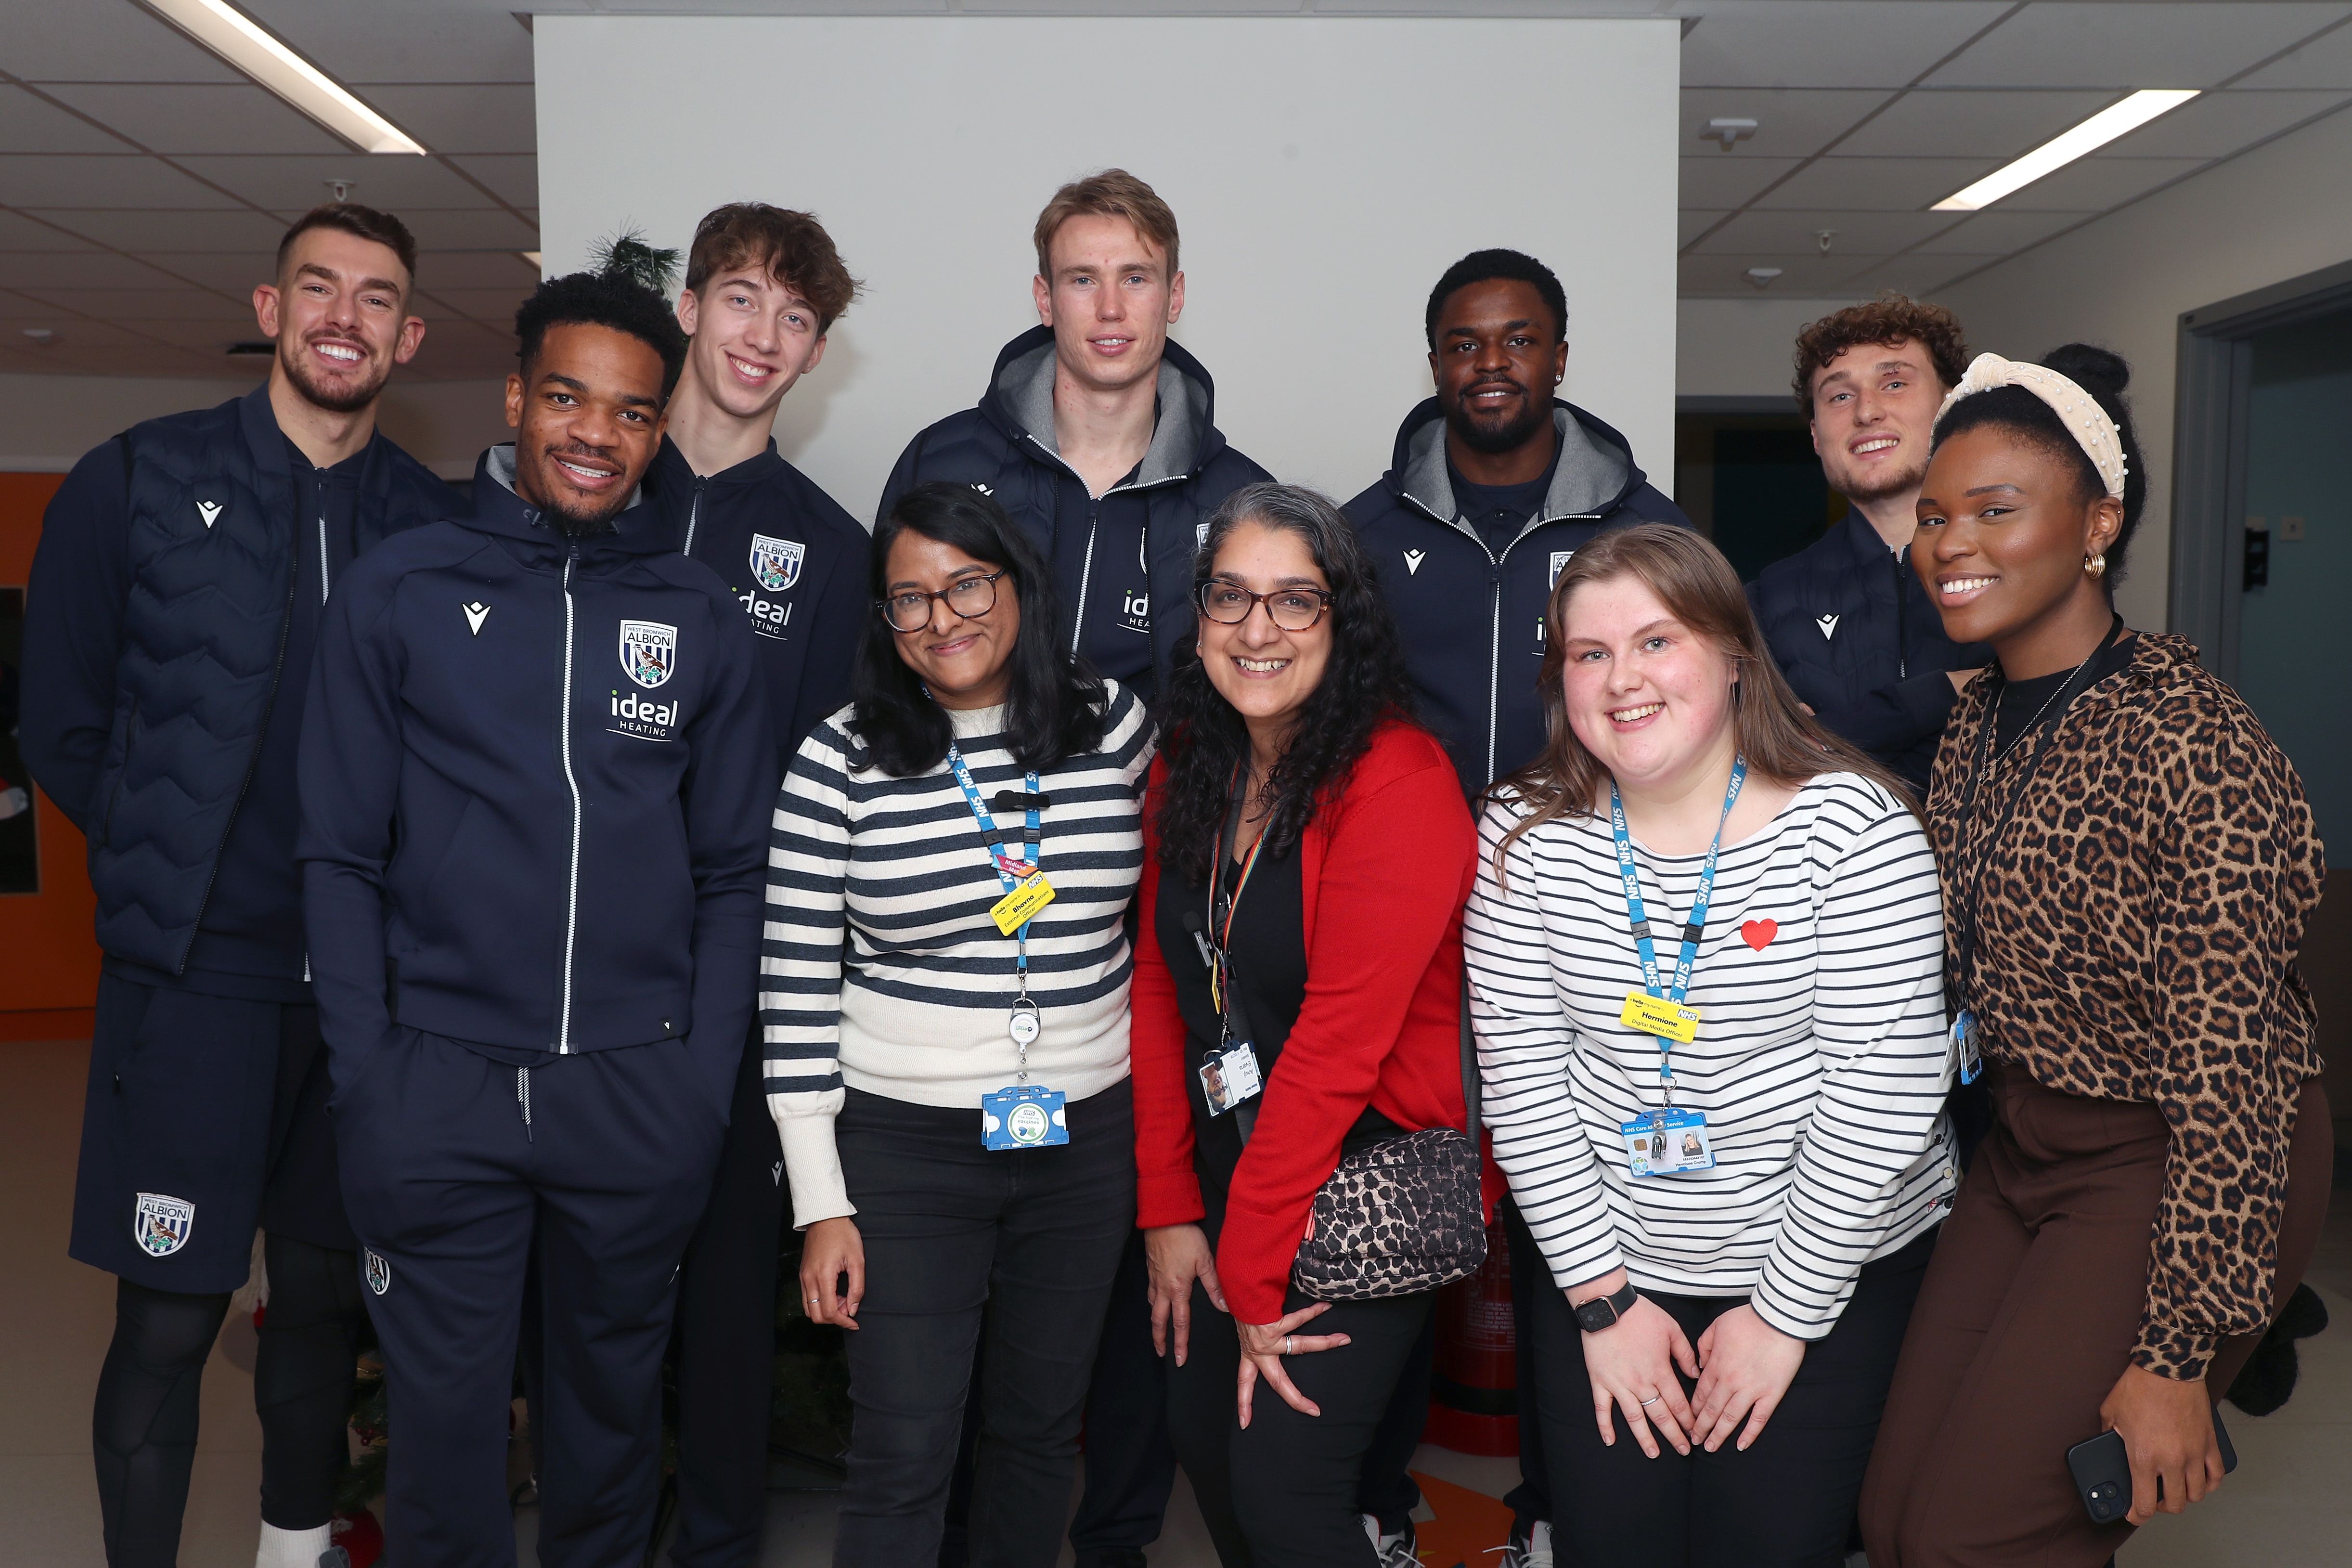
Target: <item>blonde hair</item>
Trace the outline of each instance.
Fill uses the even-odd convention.
[[[1038,216],[1034,232],[1038,276],[1051,283],[1050,245],[1058,229],[1070,219],[1083,215],[1125,217],[1144,238],[1160,247],[1166,255],[1169,279],[1172,279],[1178,269],[1179,238],[1177,222],[1171,208],[1146,182],[1122,169],[1112,167],[1063,185]]]

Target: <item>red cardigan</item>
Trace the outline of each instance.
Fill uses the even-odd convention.
[[[1260,1115],[1235,1173],[1216,1258],[1220,1279],[1237,1321],[1263,1325],[1281,1318],[1291,1264],[1307,1228],[1313,1195],[1339,1164],[1343,1138],[1368,1103],[1407,1131],[1465,1124],[1460,1063],[1461,914],[1474,882],[1477,838],[1451,761],[1428,731],[1399,722],[1381,729],[1338,797],[1323,804],[1300,840],[1302,909],[1308,977],[1302,1006],[1264,1091]],[[1160,868],[1154,824],[1166,766],[1156,763],[1144,810],[1145,852],[1132,1000],[1131,1053],[1139,1174],[1138,1224],[1149,1227],[1199,1221],[1205,1213],[1192,1162],[1194,1134],[1184,1075],[1195,1068],[1166,958],[1154,933]]]

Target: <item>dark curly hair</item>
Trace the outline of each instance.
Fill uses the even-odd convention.
[[[1792,387],[1800,411],[1812,417],[1813,377],[1848,350],[1860,345],[1890,345],[1916,340],[1927,351],[1943,388],[1949,389],[1959,382],[1969,358],[1961,322],[1948,308],[1914,300],[1889,289],[1869,302],[1848,307],[1803,327],[1795,343]]]
[[[912,531],[1006,572],[1022,618],[1012,654],[1003,731],[1010,751],[1024,767],[1042,771],[1068,757],[1097,750],[1104,738],[1109,698],[1101,679],[1085,660],[1071,656],[1058,629],[1061,620],[1049,567],[1034,543],[993,499],[967,485],[932,480],[908,489],[874,531],[869,555],[869,596],[874,603],[852,669],[853,731],[872,765],[897,778],[923,774],[943,763],[954,735],[947,712],[927,695],[877,607],[886,595],[889,550],[900,534]]]
[[[557,325],[583,324],[599,326],[638,338],[660,354],[664,368],[662,393],[666,399],[673,390],[686,358],[687,340],[667,300],[617,272],[599,273],[580,271],[542,281],[517,310],[515,321],[520,366],[528,380],[548,330]]]
[[[2089,344],[2070,343],[2051,351],[2040,363],[2078,384],[2116,424],[2126,470],[2122,499],[2124,516],[2116,540],[2105,548],[2106,568],[2100,581],[2110,595],[2123,575],[2127,547],[2141,519],[2147,490],[2145,465],[2126,393],[2131,373],[2126,362],[2113,352]],[[2105,481],[2053,408],[2024,387],[2002,386],[1976,393],[1954,404],[1935,425],[1930,454],[1954,434],[1989,425],[2013,432],[2075,469],[2079,500],[2086,504],[2106,495]]]
[[[1556,274],[1541,262],[1520,252],[1505,248],[1490,248],[1470,253],[1448,268],[1433,289],[1425,308],[1425,335],[1432,352],[1435,349],[1435,329],[1446,301],[1458,290],[1480,282],[1502,279],[1524,282],[1533,287],[1553,315],[1552,342],[1565,342],[1568,310],[1564,290]]]
[[[1238,489],[1211,515],[1194,564],[1195,604],[1226,540],[1243,522],[1293,532],[1302,540],[1330,588],[1331,649],[1324,675],[1297,717],[1289,745],[1261,787],[1272,808],[1265,829],[1265,847],[1278,858],[1293,849],[1322,801],[1339,791],[1382,722],[1412,718],[1411,690],[1393,619],[1353,527],[1331,500],[1302,487],[1261,482]],[[1161,863],[1193,881],[1205,881],[1213,872],[1234,781],[1250,758],[1245,723],[1213,686],[1193,639],[1185,641],[1174,659],[1162,714],[1167,768],[1156,824]]]

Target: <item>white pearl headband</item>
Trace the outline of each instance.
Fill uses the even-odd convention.
[[[2063,374],[2041,364],[2008,360],[1990,353],[1978,355],[1938,409],[1935,422],[1938,424],[1957,403],[1969,395],[2006,385],[2021,386],[2051,406],[2097,470],[2111,499],[2122,499],[2127,470],[2116,424],[2084,388]]]

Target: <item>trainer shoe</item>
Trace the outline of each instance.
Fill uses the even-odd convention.
[[[1505,1546],[1488,1550],[1501,1553],[1496,1568],[1554,1568],[1555,1563],[1550,1523],[1538,1521],[1523,1534],[1515,1527]]]
[[[1394,1534],[1383,1534],[1377,1516],[1365,1514],[1361,1516],[1366,1533],[1373,1547],[1378,1568],[1423,1568],[1418,1553],[1415,1530],[1412,1521],[1407,1521],[1402,1531]]]

